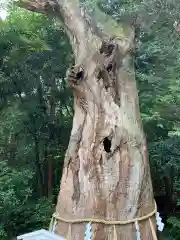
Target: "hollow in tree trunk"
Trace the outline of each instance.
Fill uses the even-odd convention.
[[[77,219],[86,218],[116,220],[128,220],[145,215],[153,211],[154,207],[153,195],[146,143],[141,123],[137,91],[133,66],[133,54],[134,28],[126,27],[129,31],[124,31],[123,27],[115,25],[112,19],[108,20],[110,24],[105,24],[103,33],[94,28],[86,18],[86,13],[82,14],[80,10],[78,1],[67,0],[51,1],[44,0],[38,1],[21,1],[22,6],[33,11],[52,13],[61,16],[66,30],[71,42],[75,57],[76,65],[69,71],[68,78],[68,82],[74,93],[74,113],[73,125],[69,145],[66,154],[64,168],[56,210],[62,218],[69,219]],[[108,226],[101,224],[92,224],[93,230],[93,240],[114,240],[114,235],[113,226]],[[136,233],[134,223],[122,226],[116,226],[117,240],[136,239]],[[84,223],[72,224],[72,240],[84,240],[84,235],[85,227]],[[149,240],[153,239],[148,219],[140,222],[141,239]],[[62,236],[66,237],[68,232],[68,224],[63,222],[59,221],[56,229],[56,233]],[[106,27],[112,25],[111,29]]]

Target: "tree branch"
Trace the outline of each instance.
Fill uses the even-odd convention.
[[[52,15],[57,17],[61,20],[68,35],[77,61],[81,63],[83,56],[86,56],[85,52],[93,51],[89,46],[97,45],[98,41],[98,37],[93,34],[91,28],[85,19],[81,10],[79,0],[16,0],[16,4],[20,7],[31,11],[40,13],[44,13],[48,15]]]

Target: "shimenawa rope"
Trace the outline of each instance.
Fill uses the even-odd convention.
[[[155,204],[154,210],[148,214],[144,216],[136,218],[129,220],[109,221],[111,220],[97,219],[90,218],[80,219],[75,219],[71,220],[69,219],[65,219],[59,216],[59,213],[55,212],[52,216],[51,222],[50,224],[49,231],[53,232],[52,231],[55,219],[69,224],[69,229],[67,239],[70,240],[71,228],[71,224],[80,223],[90,222],[93,223],[99,223],[107,225],[124,225],[132,223],[137,223],[144,220],[149,219],[150,226],[152,233],[153,239],[156,240],[157,240],[157,238],[155,230],[152,222],[150,218],[151,217],[157,212],[157,206],[155,200],[154,202],[154,206]],[[114,226],[114,234],[116,237],[116,229]]]

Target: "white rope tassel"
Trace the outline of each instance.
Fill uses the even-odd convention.
[[[52,217],[50,223],[49,228],[49,232],[52,232],[54,221],[54,217]]]
[[[140,233],[138,221],[135,221],[136,235],[136,240],[141,240],[140,237]]]
[[[117,232],[115,224],[113,228],[114,228],[114,235],[113,240],[117,240]]]
[[[150,227],[152,232],[153,240],[158,240],[156,235],[156,231],[155,230],[152,222],[150,218],[149,219]]]
[[[57,220],[55,219],[53,224],[52,233],[55,233],[57,222]]]

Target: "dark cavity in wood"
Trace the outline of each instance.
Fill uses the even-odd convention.
[[[110,151],[111,153],[111,142],[106,136],[103,141],[104,149],[105,151],[109,153]]]

